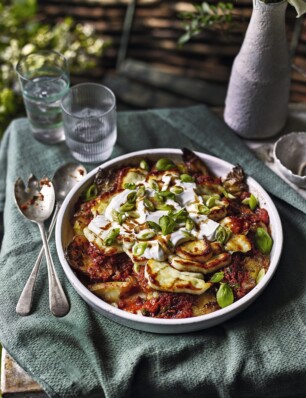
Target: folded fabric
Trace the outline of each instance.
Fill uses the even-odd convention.
[[[38,177],[51,177],[56,168],[65,162],[73,160],[64,143],[52,146],[44,145],[34,140],[25,119],[14,120],[4,135],[0,150],[0,209],[4,209],[4,236],[0,259],[0,341],[17,362],[42,386],[50,397],[59,398],[103,397],[116,398],[228,397],[306,397],[306,326],[306,271],[304,249],[306,238],[306,205],[304,200],[251,153],[240,139],[217,117],[203,105],[190,108],[118,113],[118,140],[112,156],[138,150],[162,147],[177,148],[185,147],[214,155],[233,163],[240,163],[247,174],[251,175],[271,194],[280,214],[284,231],[284,247],[280,263],[275,275],[266,290],[248,309],[220,326],[194,333],[178,335],[159,335],[132,330],[106,319],[89,308],[66,279],[56,255],[54,239],[49,243],[59,276],[71,302],[71,311],[66,317],[59,319],[53,317],[48,308],[47,268],[42,264],[35,293],[33,313],[25,318],[15,314],[15,306],[34,263],[41,244],[37,227],[22,217],[17,210],[13,198],[13,184],[18,175],[26,180],[31,172]]]

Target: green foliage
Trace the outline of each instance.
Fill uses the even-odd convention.
[[[93,68],[96,64],[98,59],[109,44],[98,38],[91,26],[76,23],[69,17],[58,23],[52,26],[42,23],[37,16],[37,0],[0,0],[0,138],[11,119],[23,113],[22,99],[19,92],[19,87],[15,71],[15,67],[21,55],[26,55],[36,50],[51,49],[61,52],[68,58],[71,72],[75,73]]]
[[[179,44],[182,45],[189,41],[192,37],[201,33],[203,29],[214,26],[218,25],[219,26],[232,22],[232,16],[233,4],[231,3],[218,2],[216,5],[204,2],[201,4],[193,4],[194,10],[193,12],[185,12],[180,14],[180,18],[184,21],[185,34],[181,36],[179,40]]]

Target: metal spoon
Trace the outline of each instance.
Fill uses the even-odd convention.
[[[87,174],[86,170],[83,166],[71,163],[61,166],[55,173],[53,179],[53,183],[55,187],[55,192],[56,206],[48,232],[48,241],[50,238],[54,228],[59,210],[66,196],[73,186],[83,178]],[[34,288],[44,250],[43,246],[40,251],[32,271],[22,292],[16,307],[16,312],[20,315],[26,316],[30,313],[32,304]]]

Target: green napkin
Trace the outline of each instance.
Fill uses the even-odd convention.
[[[305,254],[306,232],[306,205],[304,200],[255,157],[238,137],[204,106],[197,106],[192,108],[118,113],[118,140],[113,156],[146,148],[171,147],[187,147],[220,157],[232,163],[240,163],[248,174],[252,176],[272,194],[282,220],[284,232],[284,246],[281,260],[275,275],[266,290],[251,306],[239,315],[223,324],[200,332],[178,335],[159,335],[132,330],[106,319],[89,308],[74,290],[64,275],[56,255],[54,239],[51,240],[51,249],[58,273],[72,304],[70,314],[58,320],[49,314],[48,303],[47,271],[44,264],[41,268],[34,299],[33,313],[28,318],[15,315],[15,306],[41,245],[37,227],[23,218],[17,210],[13,200],[13,184],[17,176],[26,179],[31,171],[39,177],[51,176],[57,167],[72,159],[64,144],[49,146],[38,143],[33,139],[26,120],[22,119],[13,122],[2,139],[0,157],[0,204],[4,210],[5,233],[0,258],[0,340],[6,349],[33,378],[40,383],[50,397],[62,398],[103,397],[115,398],[230,397],[306,397],[306,326],[306,265]]]

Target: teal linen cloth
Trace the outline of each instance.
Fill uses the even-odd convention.
[[[15,306],[41,245],[38,228],[20,215],[13,201],[13,183],[18,176],[26,179],[32,171],[37,177],[52,176],[55,169],[63,163],[73,160],[64,144],[49,146],[37,142],[32,138],[26,119],[13,121],[2,140],[0,156],[0,203],[4,211],[4,225],[5,231],[0,260],[0,341],[21,366],[42,386],[50,397],[57,398],[120,398],[255,397],[306,397],[306,391],[306,206],[305,201],[250,152],[243,143],[222,121],[202,105],[190,108],[118,113],[118,140],[112,157],[144,148],[173,147],[187,147],[217,156],[235,164],[239,162],[248,174],[252,176],[270,192],[280,214],[284,231],[284,246],[281,260],[275,275],[266,290],[248,309],[220,326],[194,333],[178,335],[159,335],[132,330],[111,321],[91,310],[77,294],[64,275],[56,255],[54,239],[51,240],[51,249],[58,273],[71,302],[71,311],[65,318],[57,319],[49,314],[47,274],[45,263],[41,268],[34,299],[33,313],[25,318],[16,315]]]

